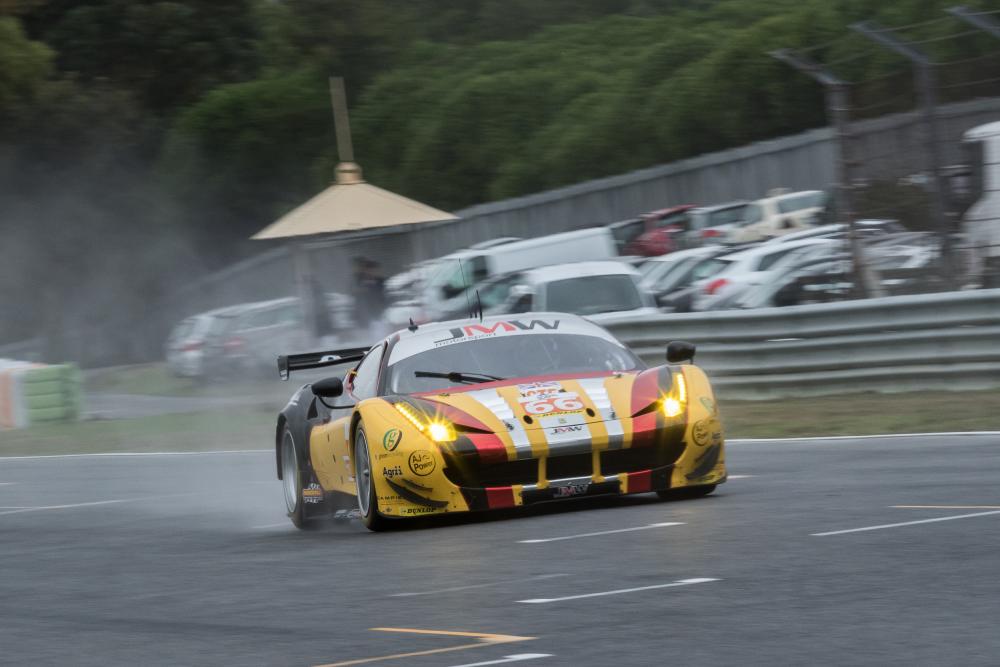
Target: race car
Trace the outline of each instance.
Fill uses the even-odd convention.
[[[666,364],[649,368],[606,329],[579,317],[563,313],[525,313],[407,327],[368,348],[324,351],[278,357],[279,373],[284,380],[294,371],[358,362],[343,378],[331,377],[301,386],[278,416],[275,445],[277,469],[290,519],[300,529],[312,518],[335,511],[353,513],[371,530],[383,529],[394,520],[429,515],[502,509],[583,496],[656,492],[662,496],[696,496],[710,493],[726,479],[723,432],[713,391],[704,372],[692,363],[695,347],[679,340],[666,345]]]

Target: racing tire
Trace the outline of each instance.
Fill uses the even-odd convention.
[[[286,504],[287,514],[294,526],[300,529],[305,529],[307,523],[302,493],[303,483],[303,473],[294,439],[287,427],[283,430],[281,445],[282,486]]]
[[[359,424],[355,432],[353,453],[358,508],[362,522],[368,530],[377,531],[384,530],[387,526],[387,520],[378,512],[378,504],[374,481],[372,477],[372,468],[367,438],[363,424]]]
[[[704,485],[662,490],[657,491],[657,495],[662,499],[691,499],[706,496],[712,493],[716,488],[717,484]]]

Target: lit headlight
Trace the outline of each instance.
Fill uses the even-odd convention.
[[[669,393],[661,400],[661,409],[665,416],[669,418],[675,418],[681,415],[685,410],[687,399],[686,383],[682,372],[674,375],[674,384]]]
[[[453,425],[446,421],[440,420],[425,422],[422,418],[409,404],[402,402],[398,402],[393,405],[418,431],[428,436],[432,441],[440,443],[451,442],[456,439],[456,433]]]
[[[662,401],[662,410],[667,417],[671,418],[676,417],[682,413],[683,407],[680,401],[672,397],[668,397]]]
[[[454,427],[446,422],[430,422],[427,428],[427,435],[435,442],[449,442],[454,441],[456,437]]]

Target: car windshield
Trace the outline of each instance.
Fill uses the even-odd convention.
[[[740,205],[713,211],[709,215],[709,226],[721,226],[731,224],[736,224],[742,221],[746,215],[747,205]]]
[[[642,297],[631,275],[621,274],[585,276],[549,282],[545,287],[545,308],[550,311],[565,312],[581,315],[590,315],[599,313],[632,310],[643,307]]]
[[[513,378],[606,371],[626,371],[644,367],[642,363],[627,349],[609,340],[595,336],[575,334],[545,334],[499,336],[431,349],[400,360],[387,368],[386,392],[403,394],[441,390],[449,387],[470,385],[446,377],[451,372],[463,375],[490,376]],[[427,377],[426,374],[441,374],[445,377]]]

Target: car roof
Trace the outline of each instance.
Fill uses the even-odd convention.
[[[585,261],[552,265],[523,271],[525,281],[538,284],[586,276],[613,275],[629,275],[638,276],[639,272],[633,267],[628,264],[617,261]]]
[[[791,249],[813,245],[837,243],[835,239],[817,238],[807,238],[780,244],[762,244],[728,255],[723,258],[729,261],[738,261],[755,256],[765,255],[780,251],[783,252]]]
[[[746,206],[749,202],[745,200],[739,200],[721,204],[706,206],[701,206],[693,210],[708,212],[711,212],[733,208]]]
[[[728,249],[722,246],[714,245],[708,245],[681,250],[647,259],[647,263],[658,262],[670,262],[695,257],[710,256],[716,254],[722,254],[726,253]]]
[[[389,364],[422,352],[455,343],[467,343],[492,337],[543,334],[578,335],[595,336],[622,345],[615,337],[602,327],[577,315],[555,312],[530,312],[524,313],[487,316],[480,320],[476,318],[459,319],[422,325],[414,330],[404,329],[394,333],[389,338],[398,337],[390,355]]]

